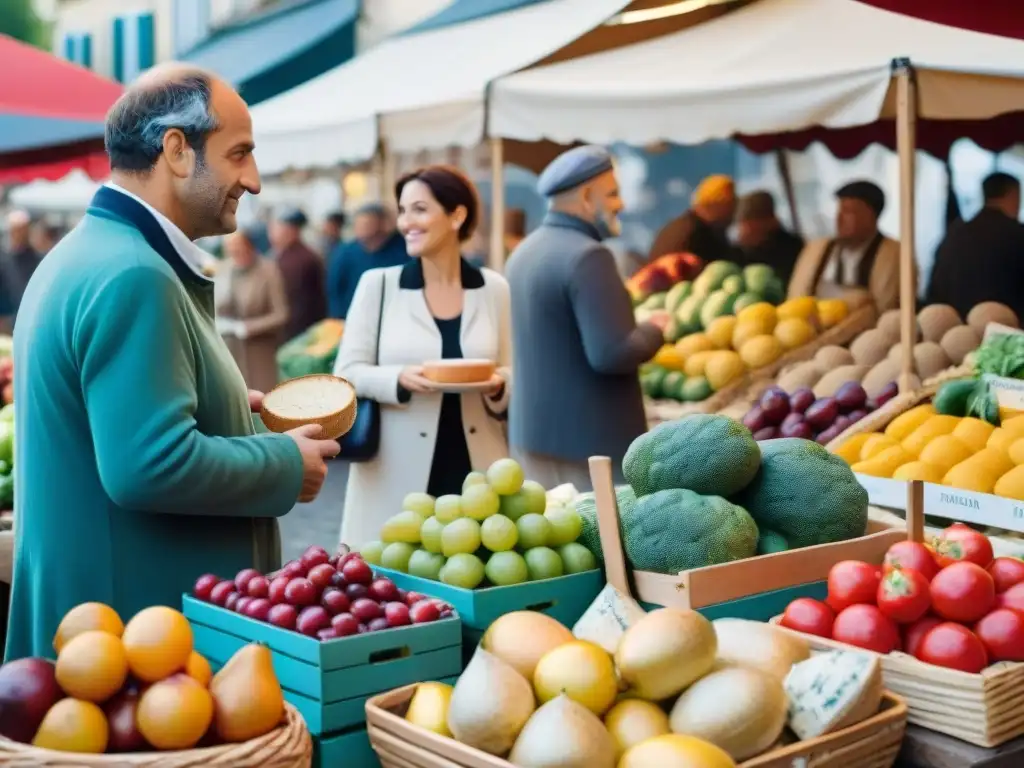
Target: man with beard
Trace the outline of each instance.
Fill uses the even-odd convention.
[[[858,180],[846,184],[835,193],[838,200],[835,237],[813,240],[805,246],[797,260],[788,289],[788,297],[815,296],[819,298],[842,298],[849,301],[872,300],[880,313],[897,307],[899,302],[900,264],[899,243],[883,235],[878,229],[878,221],[885,204],[885,196],[882,189],[870,181]]]
[[[723,175],[713,175],[705,178],[697,187],[693,194],[691,209],[666,224],[657,235],[651,247],[648,260],[653,261],[662,256],[674,253],[692,253],[706,262],[734,259],[736,254],[726,234],[735,214],[737,202],[734,183],[730,177]]]
[[[620,482],[622,459],[631,442],[647,428],[637,369],[661,347],[667,316],[661,312],[648,323],[635,324],[630,298],[616,268],[614,257],[601,241],[617,235],[622,204],[610,154],[599,146],[580,146],[560,155],[541,173],[537,190],[551,202],[541,226],[525,238],[509,259],[507,268],[512,304],[514,398],[510,415],[510,444],[527,476],[550,488],[567,482],[584,491],[591,487],[587,458],[592,455],[609,455]]]
[[[95,601],[112,606],[125,622],[147,605],[176,606],[200,573],[211,572],[229,577],[246,567],[272,571],[281,559],[275,518],[317,495],[326,474],[325,458],[338,452],[335,441],[319,440],[320,427],[304,427],[287,434],[256,434],[252,417],[263,395],[249,391],[214,324],[212,280],[204,274],[196,238],[234,232],[239,197],[260,191],[248,108],[232,87],[202,70],[169,64],[149,71],[129,87],[108,113],[105,136],[112,181],[97,192],[84,219],[45,257],[26,288],[15,338],[16,454],[16,506],[21,512],[15,534],[15,560],[6,659],[51,655],[54,633],[64,613],[80,603]]]
[[[269,227],[269,239],[282,274],[289,303],[289,320],[285,330],[286,338],[292,339],[327,317],[327,296],[325,284],[325,262],[302,240],[302,231],[308,222],[304,213],[297,209],[285,209]]]

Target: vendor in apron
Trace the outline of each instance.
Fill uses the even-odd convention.
[[[883,235],[878,228],[878,219],[884,207],[885,195],[881,188],[868,180],[849,182],[836,192],[838,203],[835,237],[813,240],[806,245],[798,258],[788,289],[788,297],[813,296],[820,298],[842,298],[856,306],[872,300],[880,313],[897,307],[899,302],[899,243]]]

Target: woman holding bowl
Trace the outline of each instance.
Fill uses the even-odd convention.
[[[370,270],[361,277],[349,313],[334,372],[352,382],[359,396],[380,403],[381,446],[375,459],[351,465],[340,540],[354,546],[379,538],[381,525],[400,510],[404,495],[417,491],[437,496],[460,493],[467,474],[509,454],[504,425],[510,395],[511,315],[508,283],[497,272],[472,266],[462,256],[461,247],[471,236],[479,220],[479,201],[473,184],[458,170],[444,166],[429,166],[403,176],[397,183],[398,227],[412,261],[404,266]],[[490,380],[469,392],[453,392],[423,376],[423,364],[433,359],[493,360],[498,367]]]

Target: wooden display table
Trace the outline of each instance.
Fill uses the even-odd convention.
[[[913,725],[908,725],[901,750],[895,768],[1019,768],[1024,765],[1024,737],[1018,738],[999,747],[988,749],[972,745],[958,739]]]

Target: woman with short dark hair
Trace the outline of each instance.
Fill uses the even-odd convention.
[[[400,511],[404,495],[418,491],[436,496],[460,493],[467,474],[509,454],[503,426],[510,395],[511,321],[509,291],[505,278],[487,269],[476,269],[461,256],[460,247],[472,234],[479,220],[479,201],[472,183],[455,168],[431,165],[404,176],[395,184],[399,207],[398,226],[412,261],[404,266],[370,270],[360,280],[349,314],[334,373],[351,380],[360,396],[381,403],[381,441],[378,456],[367,462],[353,465],[349,477],[341,539],[356,546],[378,538],[383,521]],[[443,359],[490,359],[500,366],[484,392],[444,393],[422,375],[424,361]]]

